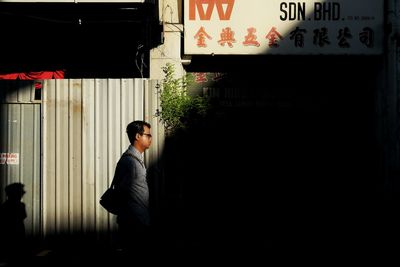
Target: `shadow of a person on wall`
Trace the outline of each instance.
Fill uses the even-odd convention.
[[[0,215],[1,251],[2,261],[11,262],[19,261],[24,258],[26,241],[24,221],[27,215],[25,204],[21,201],[24,194],[25,194],[23,183],[13,183],[5,186],[5,191],[7,199],[0,205]]]

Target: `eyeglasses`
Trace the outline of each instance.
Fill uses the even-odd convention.
[[[144,133],[141,135],[144,135],[148,137],[148,138],[152,138],[152,135],[150,134]]]

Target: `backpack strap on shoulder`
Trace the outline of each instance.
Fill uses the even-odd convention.
[[[137,157],[131,153],[130,152],[126,152],[125,151],[124,156],[127,155],[137,160],[142,166],[143,167],[145,167],[143,162]]]

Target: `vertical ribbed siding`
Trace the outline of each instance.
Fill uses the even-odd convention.
[[[43,207],[44,231],[45,235],[49,235],[61,233],[76,233],[95,234],[101,239],[109,237],[109,232],[115,229],[115,218],[104,210],[98,203],[99,197],[109,185],[113,176],[116,163],[122,152],[128,147],[129,142],[125,132],[126,125],[131,121],[137,119],[145,119],[152,123],[154,133],[159,131],[158,122],[154,115],[158,105],[156,88],[154,82],[143,79],[80,79],[78,80],[47,80],[44,85],[43,118]],[[157,134],[153,139],[155,145],[148,151],[146,156],[147,164],[157,161],[160,139],[164,135]]]
[[[25,204],[27,213],[27,217],[24,221],[27,237],[36,237],[40,235],[40,214],[41,210],[40,179],[40,116],[41,111],[40,104],[32,102],[34,89],[33,81],[0,81],[0,152],[5,153],[19,153],[19,165],[14,165],[0,164],[0,201],[4,202],[6,198],[4,189],[8,185],[14,183],[22,183],[26,192],[22,199]]]
[[[82,177],[86,177],[86,180],[82,180],[82,231],[86,233],[95,232],[96,212],[96,203],[90,200],[96,198],[95,178],[95,153],[96,149],[95,134],[96,121],[95,110],[96,105],[95,100],[95,84],[94,80],[83,80],[82,87],[87,89],[82,91],[82,114],[82,166],[84,167],[82,170]]]
[[[152,210],[158,212],[161,208],[161,198],[165,192],[160,190],[165,190],[164,181],[161,177],[163,177],[161,165],[163,149],[164,147],[165,134],[163,125],[159,123],[159,119],[155,115],[160,107],[160,100],[159,91],[160,81],[152,80],[145,84],[146,89],[145,106],[150,107],[145,110],[145,119],[150,122],[152,127],[151,131],[153,136],[151,148],[145,156],[146,156],[148,171],[154,176],[152,180],[153,186],[151,187],[153,191],[152,196]]]

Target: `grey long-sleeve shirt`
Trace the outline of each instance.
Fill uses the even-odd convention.
[[[116,167],[114,179],[116,179],[116,188],[119,189],[123,197],[124,201],[121,212],[118,216],[117,220],[136,220],[144,225],[149,225],[150,221],[149,210],[149,191],[146,176],[146,169],[144,163],[143,154],[137,151],[131,144],[121,157]]]

